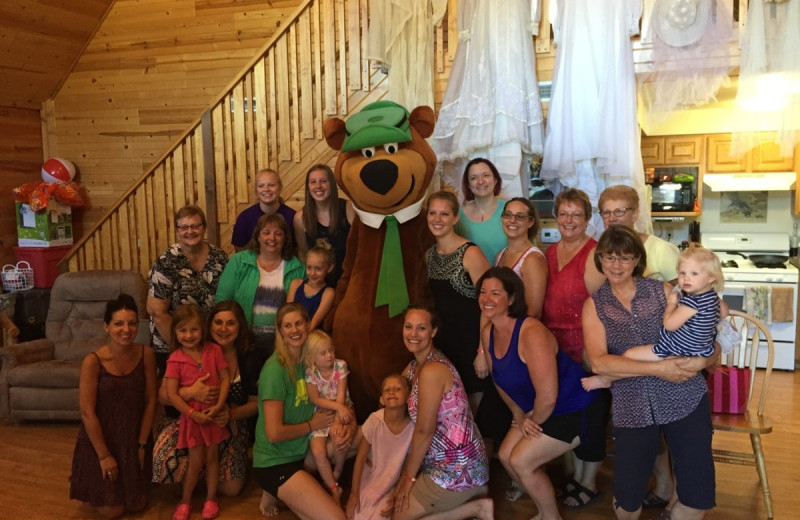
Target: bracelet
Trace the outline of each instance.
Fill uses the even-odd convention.
[[[186,415],[187,417],[191,417],[192,413],[193,415],[194,409],[192,408],[191,407]]]
[[[338,482],[335,482],[329,489],[332,491],[336,490],[339,486]]]
[[[406,480],[413,483],[416,482],[416,478],[414,477],[412,477],[406,474],[405,476]]]
[[[481,347],[480,346],[477,350],[478,355],[479,354],[483,354],[484,353],[484,349]]]
[[[309,429],[309,433],[310,433],[314,430],[313,429],[310,424],[310,421],[307,421],[306,423]]]
[[[138,443],[138,449],[141,450],[146,450],[147,446],[146,443]]]
[[[99,456],[99,461],[102,461],[112,456],[110,452],[107,452],[104,456],[100,457]]]

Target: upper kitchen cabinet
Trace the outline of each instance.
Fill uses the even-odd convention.
[[[765,134],[759,138],[760,144],[742,156],[733,158],[730,154],[731,142],[731,134],[712,134],[707,137],[708,152],[706,158],[706,173],[768,172],[781,172],[792,171],[794,167],[794,157],[780,157],[779,152],[779,146],[773,142],[770,134]]]
[[[642,157],[644,166],[695,165],[701,163],[703,155],[703,135],[685,135],[683,136],[643,136],[641,144]]]

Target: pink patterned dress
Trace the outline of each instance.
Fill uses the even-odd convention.
[[[340,359],[335,359],[334,364],[333,371],[330,377],[326,379],[318,370],[312,370],[307,368],[305,372],[305,382],[316,387],[320,397],[334,401],[337,399],[338,389],[339,382],[348,376],[349,372],[346,362]],[[326,427],[309,433],[309,437],[328,437],[330,428]],[[348,392],[345,398],[345,403],[352,408],[353,405]]]
[[[470,409],[467,395],[457,371],[450,361],[437,349],[433,349],[426,359],[426,363],[438,362],[446,365],[453,375],[453,388],[443,395],[437,416],[437,425],[431,442],[422,464],[421,471],[440,487],[452,491],[463,491],[486,484],[488,480],[488,461],[483,440],[473,419]],[[408,365],[408,376],[412,383],[412,389],[408,399],[409,414],[415,423],[417,419],[419,391],[416,373],[418,368],[416,359]]]
[[[219,371],[227,367],[220,345],[210,342],[206,342],[201,353],[201,362],[197,362],[179,348],[172,352],[167,362],[165,377],[178,379],[179,387],[189,386],[206,373],[211,375],[205,382],[207,386],[219,386]],[[221,426],[211,421],[201,424],[182,414],[179,421],[179,427],[178,448],[190,448],[201,445],[207,446],[217,444],[228,438],[230,434],[227,428]],[[186,403],[196,411],[201,412],[213,406],[208,403],[192,400]]]

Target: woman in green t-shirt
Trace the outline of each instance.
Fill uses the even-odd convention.
[[[260,506],[262,514],[271,516],[277,513],[276,496],[301,518],[344,520],[346,516],[340,506],[312,475],[304,470],[304,459],[308,450],[310,432],[331,425],[335,415],[324,410],[315,411],[306,391],[302,361],[309,330],[310,319],[305,309],[298,303],[288,303],[280,307],[276,315],[276,331],[275,351],[265,363],[260,375],[258,386],[259,411],[253,452],[254,464],[254,477],[264,491]]]

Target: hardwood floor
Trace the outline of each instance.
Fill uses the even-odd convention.
[[[78,425],[26,423],[22,424],[0,424],[0,518],[39,519],[98,519],[89,506],[69,500],[69,477],[72,452]],[[774,430],[763,439],[776,520],[795,518],[800,508],[800,446],[800,373],[774,372],[767,414],[772,419]],[[755,468],[717,463],[717,508],[705,516],[711,520],[748,520],[765,518],[765,509]],[[491,485],[491,495],[495,499],[497,520],[527,520],[535,514],[535,508],[527,497],[511,504],[503,499],[503,490],[507,480],[498,463],[493,463],[492,470],[495,477]],[[611,477],[613,469],[613,455],[604,464],[598,479],[598,485],[604,496],[603,500],[581,511],[562,511],[563,520],[594,520],[615,518],[611,509]],[[258,518],[259,489],[252,482],[237,499],[221,499],[221,518],[230,520]],[[146,520],[170,520],[177,501],[178,488],[173,486],[153,490],[150,506],[144,513],[130,517]],[[717,433],[714,446],[733,443],[746,448],[749,442],[733,440],[731,434]],[[284,511],[275,519],[288,520],[296,518],[291,512]],[[194,517],[198,518],[203,499],[197,496]],[[555,465],[551,469],[554,480],[558,479],[561,468]],[[641,518],[645,520],[655,517],[657,512],[645,511]]]

